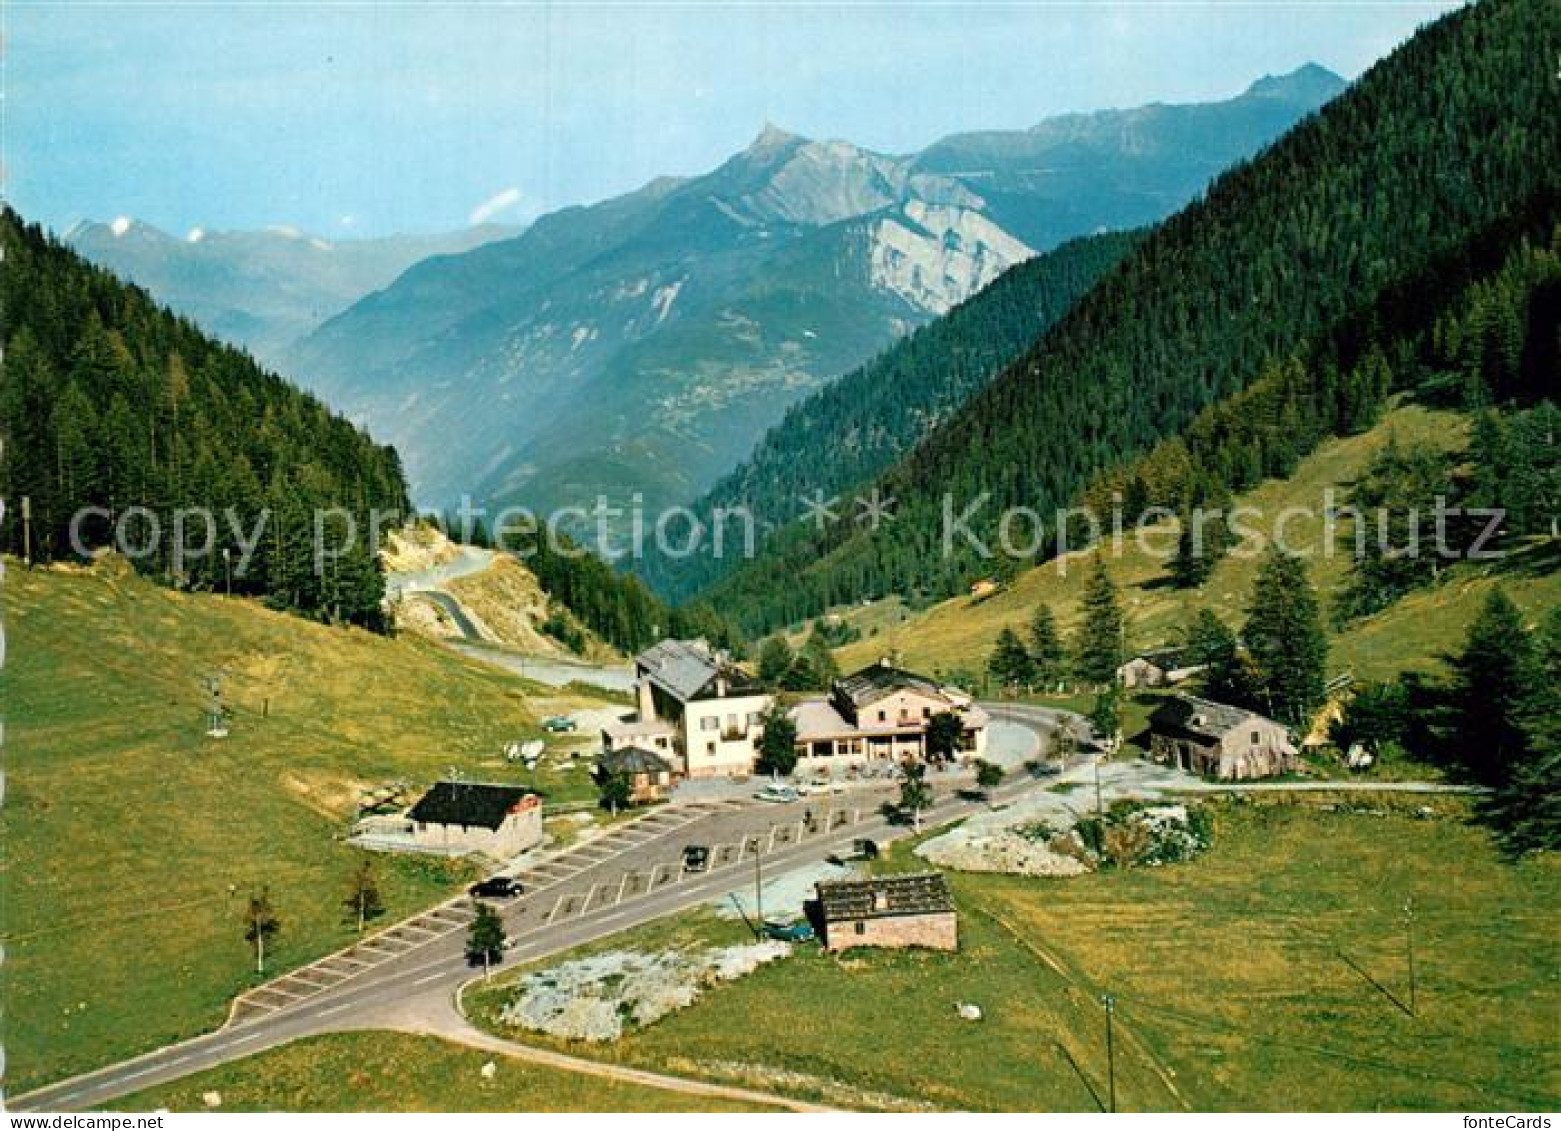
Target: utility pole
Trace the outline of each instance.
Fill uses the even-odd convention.
[[[1106,992],[1102,998],[1105,1011],[1106,1029],[1106,1039],[1108,1058],[1108,1083],[1109,1111],[1114,1114],[1117,1109],[1115,1083],[1113,1021],[1114,1011],[1114,996]]]
[[[1412,1017],[1416,1015],[1416,967],[1414,933],[1414,914],[1412,896],[1405,902],[1405,924],[1409,979],[1409,1011]]]
[[[762,879],[762,860],[759,850],[759,838],[755,836],[749,840],[749,847],[753,853],[755,872],[754,878],[755,886],[756,931],[756,937],[763,938]]]
[[[32,564],[30,527],[31,509],[29,496],[22,496],[21,501],[21,513],[23,524],[23,559],[25,567],[29,569]]]

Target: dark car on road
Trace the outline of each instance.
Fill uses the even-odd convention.
[[[706,871],[709,866],[710,850],[707,846],[699,845],[686,845],[683,850],[683,867],[686,872],[694,873]]]
[[[523,893],[523,886],[518,880],[508,876],[493,876],[473,884],[469,890],[471,896],[481,898],[513,898]]]

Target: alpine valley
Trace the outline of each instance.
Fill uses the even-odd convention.
[[[639,494],[647,507],[687,501],[729,471],[791,404],[967,298],[1012,266],[1075,236],[1155,222],[1193,198],[1220,170],[1251,155],[1343,88],[1340,78],[1309,65],[1287,76],[1262,79],[1230,101],[1064,116],[1026,130],[949,136],[919,153],[891,157],[838,141],[813,141],[767,126],[751,145],[705,176],[657,179],[628,195],[543,216],[520,236],[420,263],[308,335],[282,358],[282,368],[399,449],[419,502],[443,507],[467,493],[494,504],[519,503],[541,510],[594,503],[599,493],[621,506]]]

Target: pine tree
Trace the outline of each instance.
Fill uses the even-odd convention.
[[[1254,585],[1244,637],[1256,671],[1258,696],[1265,710],[1275,718],[1295,726],[1304,726],[1325,698],[1327,644],[1317,597],[1309,581],[1302,559],[1273,546],[1262,565]]]
[[[1450,693],[1452,727],[1457,758],[1476,779],[1489,786],[1507,786],[1528,751],[1526,724],[1536,681],[1533,643],[1523,625],[1521,613],[1503,589],[1493,589],[1469,629],[1462,649],[1447,660],[1453,672]]]
[[[1093,570],[1087,582],[1083,598],[1083,619],[1074,644],[1073,670],[1078,679],[1097,686],[1113,682],[1124,658],[1125,642],[1125,621],[1119,602],[1116,588],[1110,577],[1103,559],[1097,556]]]
[[[1028,688],[1033,682],[1035,675],[1034,665],[1030,655],[1016,632],[1010,627],[1004,627],[1000,632],[988,662],[988,674],[1004,689]]]
[[[1066,662],[1066,650],[1056,624],[1054,615],[1049,605],[1043,603],[1038,605],[1033,615],[1029,631],[1029,649],[1036,681],[1043,686],[1053,686],[1064,677]]]
[[[778,634],[765,639],[759,648],[758,665],[758,679],[767,686],[776,686],[783,680],[794,662],[794,654],[784,636]]]
[[[1200,611],[1186,631],[1184,639],[1190,665],[1203,668],[1197,677],[1200,693],[1214,701],[1247,708],[1256,707],[1255,677],[1249,662],[1242,652],[1235,634],[1216,613],[1206,608]]]

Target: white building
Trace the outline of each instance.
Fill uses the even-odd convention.
[[[926,735],[934,715],[951,712],[960,718],[964,728],[955,756],[962,760],[979,757],[985,752],[989,716],[967,693],[882,662],[835,681],[829,698],[805,699],[790,711],[796,727],[799,759],[856,761],[921,759],[926,757]]]
[[[604,729],[604,746],[610,750],[632,745],[673,755],[675,768],[689,777],[750,774],[757,755],[763,716],[772,704],[772,697],[751,677],[701,641],[666,640],[635,657],[638,717]]]

